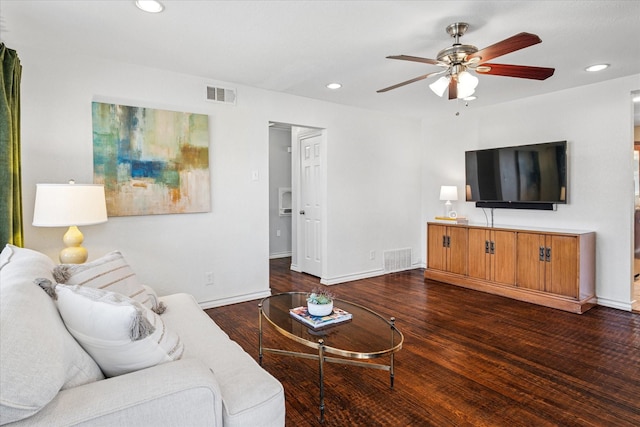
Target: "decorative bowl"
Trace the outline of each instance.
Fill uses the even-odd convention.
[[[333,310],[333,300],[329,303],[325,304],[317,304],[309,302],[307,304],[307,309],[310,315],[315,316],[325,316],[331,314]]]

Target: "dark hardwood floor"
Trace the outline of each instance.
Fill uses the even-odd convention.
[[[385,316],[395,316],[397,326],[405,336],[404,346],[396,356],[395,388],[390,390],[388,372],[334,364],[325,365],[325,426],[640,426],[640,314],[597,306],[582,316],[423,279],[423,270],[418,269],[331,286],[339,298],[362,304]],[[318,426],[318,367],[315,361],[265,353],[263,367],[284,384],[286,398],[287,426]],[[206,310],[213,320],[257,360],[258,300]],[[308,291],[320,284],[318,278],[289,271],[290,258],[271,260],[271,292]],[[294,344],[271,329],[265,332],[265,344],[293,349]]]

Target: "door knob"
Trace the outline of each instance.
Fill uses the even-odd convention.
[[[299,213],[299,214],[304,215],[305,215],[305,211],[304,210],[300,210]]]

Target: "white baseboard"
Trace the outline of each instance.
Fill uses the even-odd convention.
[[[597,304],[608,307],[622,310],[627,311],[632,311],[633,302],[624,302],[613,300],[608,299],[600,297],[597,297]]]
[[[271,291],[269,290],[253,293],[240,295],[224,298],[212,300],[202,301],[198,302],[202,309],[206,309],[218,307],[232,304],[261,299],[271,295]]]
[[[269,259],[276,259],[281,258],[292,257],[292,252],[290,251],[288,252],[274,253],[269,255]]]
[[[379,269],[369,271],[340,276],[329,278],[321,278],[320,283],[326,285],[332,285],[352,281],[373,277],[380,276],[385,274],[384,270]]]
[[[368,271],[329,278],[321,278],[320,283],[327,285],[333,285],[341,283],[363,279],[380,276],[387,274],[392,274],[397,273],[403,271],[407,271],[419,268],[423,268],[420,263],[417,263],[408,268],[391,272],[385,272],[384,269],[377,269]]]

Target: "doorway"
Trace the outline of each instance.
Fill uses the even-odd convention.
[[[269,259],[292,257],[292,201],[291,142],[291,127],[275,123],[269,127]]]
[[[634,181],[635,185],[634,194],[634,205],[635,207],[633,229],[632,230],[634,242],[633,267],[634,274],[632,292],[632,310],[640,313],[640,91],[636,92],[632,92],[632,97],[634,109],[634,149],[633,153],[634,163]]]
[[[321,278],[324,274],[326,249],[325,192],[326,183],[325,164],[325,132],[321,129],[278,122],[269,122],[269,129],[269,233],[270,259],[277,258],[291,257],[291,269]],[[282,207],[283,201],[290,204]],[[286,151],[286,159],[282,156]]]

